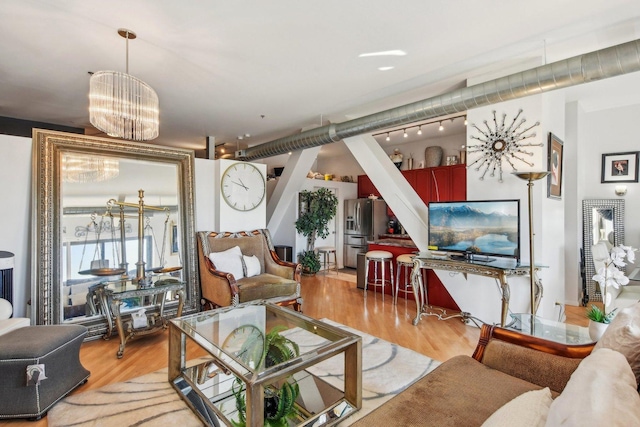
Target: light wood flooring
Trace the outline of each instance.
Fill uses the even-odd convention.
[[[466,325],[457,318],[443,321],[431,316],[424,317],[416,327],[411,324],[416,312],[415,301],[399,299],[398,305],[394,306],[388,294],[382,302],[381,294],[370,291],[365,299],[362,291],[356,288],[355,276],[350,274],[330,272],[302,278],[303,313],[316,319],[327,318],[414,350],[442,362],[458,354],[472,355],[479,336],[479,329],[472,324]],[[100,339],[84,343],[80,354],[82,363],[92,373],[87,382],[72,393],[83,392],[152,372],[167,366],[168,346],[167,331],[127,343],[123,359],[117,359],[118,339],[114,338],[108,341]],[[584,308],[566,306],[567,322],[586,326],[588,321],[584,316]],[[47,425],[44,418],[36,423],[20,420],[5,421],[0,423],[15,426],[43,427]]]

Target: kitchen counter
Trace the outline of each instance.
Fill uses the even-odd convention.
[[[409,239],[385,238],[366,242],[370,245],[388,246],[405,248],[418,250],[413,241]]]
[[[378,237],[380,239],[394,239],[411,240],[411,237],[407,234],[379,234]]]

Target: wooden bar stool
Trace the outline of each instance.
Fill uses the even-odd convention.
[[[403,292],[406,300],[406,295],[410,293],[413,294],[413,287],[411,283],[411,275],[413,267],[413,261],[414,255],[410,254],[400,254],[396,259],[396,263],[397,271],[395,281],[395,291],[394,304],[397,304],[397,300],[399,292]],[[404,274],[402,284],[400,281],[400,276],[401,270]]]
[[[382,287],[382,297],[384,302],[384,288],[387,283],[391,286],[392,299],[394,294],[393,256],[392,252],[375,250],[373,251],[368,251],[365,255],[365,270],[364,293],[366,298],[368,286],[370,285],[374,287],[374,292],[376,291],[376,287]],[[369,270],[370,262],[374,262],[374,273],[372,281],[369,281]],[[387,263],[389,267],[389,279],[386,278],[386,267]],[[378,266],[380,266],[381,274],[379,277],[378,273]]]
[[[338,273],[338,267],[336,249],[335,247],[325,246],[317,247],[316,250],[318,254],[322,256],[323,264],[323,269],[326,273],[330,268],[332,263],[336,274]],[[333,262],[329,259],[332,253],[334,258]]]

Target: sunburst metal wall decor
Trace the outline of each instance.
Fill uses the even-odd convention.
[[[543,143],[523,143],[524,140],[535,137],[536,132],[526,134],[541,123],[537,122],[528,128],[520,130],[526,121],[524,117],[516,124],[523,110],[520,109],[509,126],[505,127],[506,114],[503,113],[501,123],[496,119],[496,110],[492,111],[494,127],[492,130],[486,119],[483,122],[487,129],[486,133],[474,124],[471,125],[483,136],[470,136],[481,143],[468,146],[468,153],[481,153],[480,157],[467,167],[471,167],[477,164],[475,171],[485,170],[479,179],[483,180],[488,171],[490,177],[495,177],[497,172],[499,182],[503,182],[503,175],[502,162],[503,158],[516,172],[515,161],[520,161],[532,167],[534,163],[528,161],[522,156],[534,156],[533,152],[522,149],[526,147],[543,146]]]

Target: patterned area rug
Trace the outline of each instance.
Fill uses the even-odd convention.
[[[53,407],[47,417],[49,426],[105,426],[109,427],[140,426],[159,426],[180,425],[181,427],[202,426],[201,421],[180,398],[168,382],[165,369],[124,382],[112,384],[101,388],[67,397]],[[340,424],[345,427],[370,412],[432,370],[440,363],[416,352],[326,319],[321,320],[362,336],[363,340],[363,372],[362,376],[363,396],[363,408]],[[337,387],[342,388],[344,366],[342,360],[336,357],[325,361],[313,367],[312,373]]]

